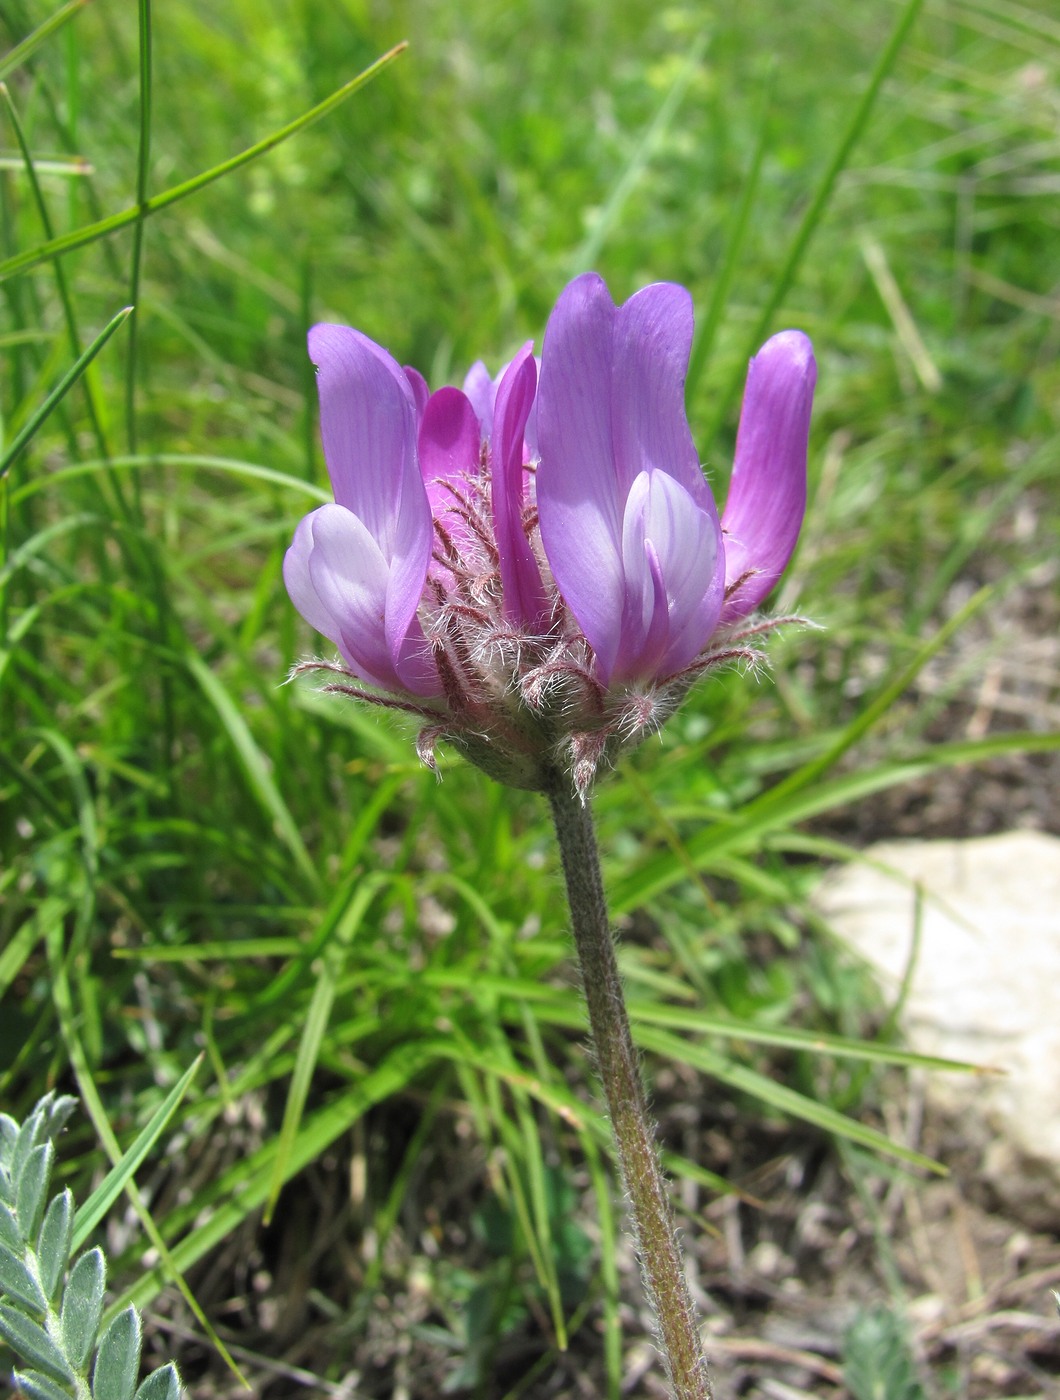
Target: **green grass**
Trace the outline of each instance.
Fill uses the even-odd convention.
[[[483,1215],[470,1278],[437,1272],[432,1286],[452,1317],[440,1364],[475,1382],[515,1315],[532,1313],[557,1348],[585,1316],[569,1287],[602,1312],[611,1391],[621,1370],[609,1139],[593,1091],[555,861],[542,804],[447,761],[442,782],[418,768],[402,726],[282,680],[317,645],[286,602],[279,567],[296,520],[322,496],[306,325],[326,317],[354,323],[440,384],[537,336],[564,281],[591,261],[619,299],[658,277],[688,284],[704,325],[688,396],[693,431],[720,496],[730,460],[743,364],[755,338],[792,323],[814,336],[820,363],[808,529],[781,598],[824,625],[772,643],[773,680],[731,676],[703,685],[670,727],[600,786],[596,807],[635,1021],[650,1071],[669,1062],[707,1077],[751,1114],[786,1114],[881,1149],[864,1074],[833,1072],[787,1036],[793,1022],[844,1065],[877,1009],[807,911],[818,863],[844,851],[806,821],[828,815],[834,837],[849,805],[936,768],[1059,743],[1034,723],[968,740],[960,726],[970,678],[925,701],[915,679],[934,656],[1001,654],[1016,601],[1045,608],[1058,524],[1057,104],[1060,33],[1047,5],[985,0],[903,9],[893,4],[729,7],[542,1],[457,7],[232,0],[222,6],[67,6],[52,29],[47,5],[10,0],[0,22],[11,115],[0,151],[0,459],[0,1099],[18,1117],[53,1085],[82,1095],[96,1124],[74,1136],[71,1172],[87,1182],[104,1145],[130,1144],[201,1050],[207,1059],[178,1113],[187,1189],[155,1166],[152,1220],[175,1268],[186,1271],[222,1242],[253,1238],[283,1181],[357,1148],[369,1176],[365,1227],[378,1241],[345,1282],[353,1332],[396,1279],[386,1255],[461,1151]],[[587,1259],[556,1206],[573,1180],[598,1247]],[[129,1252],[124,1300],[147,1304],[167,1282],[166,1264],[141,1272]],[[352,82],[403,39],[410,46],[364,84]],[[703,1182],[711,1164],[673,1157],[671,1168]],[[238,1154],[225,1146],[233,1125],[254,1121]],[[483,1311],[482,1283],[512,1304]],[[135,316],[100,345],[130,302]]]

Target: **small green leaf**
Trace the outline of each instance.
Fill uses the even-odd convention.
[[[101,1251],[97,1248],[81,1256],[73,1266],[64,1293],[60,1319],[61,1334],[67,1358],[77,1372],[84,1370],[97,1338],[102,1310],[106,1271],[105,1259]]]
[[[14,1371],[14,1379],[21,1395],[25,1396],[27,1400],[70,1400],[71,1391],[40,1372],[34,1371]]]
[[[49,1302],[56,1298],[70,1253],[74,1214],[73,1198],[68,1188],[52,1199],[46,1212],[38,1238],[37,1254],[42,1286]]]
[[[924,1391],[918,1375],[905,1324],[889,1309],[879,1307],[859,1312],[845,1335],[843,1344],[844,1378],[854,1400],[924,1400]]]
[[[133,1400],[139,1366],[141,1342],[141,1325],[138,1313],[131,1305],[113,1320],[101,1340],[93,1377],[92,1400]]]
[[[25,1243],[17,1221],[11,1209],[0,1198],[0,1241],[13,1249],[17,1252],[21,1252]]]
[[[0,1335],[19,1356],[52,1378],[64,1383],[70,1383],[74,1379],[61,1353],[44,1328],[9,1305],[0,1302]]]
[[[35,1239],[42,1220],[45,1198],[54,1159],[54,1147],[49,1140],[31,1150],[16,1181],[16,1208],[19,1226],[26,1241]]]
[[[13,1252],[5,1244],[0,1244],[0,1292],[8,1294],[11,1298],[24,1304],[32,1311],[43,1315],[47,1307],[47,1299],[39,1283],[20,1257]]]
[[[180,1400],[181,1388],[178,1373],[174,1364],[170,1363],[150,1374],[136,1391],[135,1400]]]
[[[8,1205],[13,1206],[15,1201],[15,1192],[11,1176],[9,1170],[4,1166],[0,1166],[0,1204],[6,1203]]]

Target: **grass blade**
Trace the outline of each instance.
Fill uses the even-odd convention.
[[[259,481],[291,491],[317,504],[333,500],[332,492],[304,480],[265,466],[240,460],[200,454],[177,454],[165,452],[151,455],[121,456],[110,459],[74,463],[28,481],[12,490],[10,498],[13,506],[41,491],[63,486],[71,480],[113,470],[139,471],[163,467],[189,471],[202,470],[216,471],[252,481]]]
[[[100,1184],[75,1213],[71,1253],[76,1252],[86,1240],[152,1149],[185,1095],[202,1061],[201,1054],[180,1078],[133,1143]]]
[[[631,194],[675,117],[688,86],[706,51],[709,36],[705,29],[695,43],[684,64],[676,76],[660,106],[583,242],[578,247],[570,263],[570,275],[575,276],[595,264],[610,231],[619,219]]]
[[[817,784],[778,803],[749,803],[743,814],[727,823],[720,822],[695,833],[684,843],[685,854],[699,871],[719,855],[755,849],[769,833],[852,803],[880,791],[925,776],[943,767],[986,761],[1006,753],[1053,752],[1060,748],[1060,733],[1038,735],[1018,732],[932,747],[909,759],[893,760],[870,769],[857,770],[826,784]],[[627,912],[688,877],[685,866],[667,854],[649,858],[646,862],[616,879],[612,884],[611,901],[613,913]]]
[[[308,1096],[311,1080],[316,1066],[337,990],[339,977],[350,945],[369,907],[389,878],[378,872],[363,879],[355,876],[340,893],[339,904],[345,910],[335,923],[334,932],[323,952],[322,965],[307,1012],[286,1102],[264,1213],[264,1223],[268,1225],[283,1185]]]
[[[768,147],[770,107],[776,66],[775,61],[771,66],[765,87],[756,143],[750,166],[744,179],[742,193],[725,238],[725,252],[721,266],[714,274],[710,301],[702,321],[697,327],[688,367],[685,388],[686,403],[690,401],[710,354],[725,307],[730,287],[742,252],[757,191],[763,162]]]
[[[87,4],[89,0],[69,0],[35,30],[8,52],[0,61],[0,80],[6,79],[8,75],[21,67],[32,54],[56,33],[81,9]]]
[[[54,237],[53,225],[38,175],[38,171],[15,105],[5,84],[0,81],[0,92],[6,104],[43,231],[47,239]],[[71,354],[76,358],[82,354],[82,346],[73,301],[62,264],[56,259],[54,266],[56,287],[63,310]],[[83,379],[85,399],[98,451],[104,458],[109,454],[101,420],[101,412],[94,395],[91,375]],[[130,303],[135,304],[135,298],[130,298]]]
[[[271,819],[276,831],[293,856],[299,869],[313,888],[318,884],[318,875],[289,809],[268,770],[265,758],[255,741],[240,710],[220,680],[195,653],[189,653],[184,657],[185,664],[216,712],[240,759],[251,788],[263,810]]]
[[[92,243],[174,204],[265,154],[299,132],[328,115],[398,57],[408,46],[403,41],[383,55],[365,70],[301,116],[230,159],[137,205],[0,262],[0,281],[25,271],[41,263]]]
[[[143,253],[151,143],[152,81],[152,51],[151,0],[139,0],[139,108],[136,198],[137,217],[134,225],[129,286],[129,301],[134,307],[138,304]],[[136,390],[138,363],[138,316],[134,314],[129,324],[125,386],[126,441],[129,454],[137,451]]]
[[[864,131],[881,90],[902,49],[923,4],[923,0],[907,0],[887,43],[881,52],[868,84],[841,137],[792,241],[779,274],[773,283],[754,328],[747,340],[745,352],[738,357],[730,380],[717,399],[718,409],[703,438],[707,444],[716,436],[722,421],[744,378],[747,364],[768,334],[773,318],[793,283],[805,253],[830,201],[839,178],[846,166],[854,147]]]
[[[28,420],[0,457],[0,478],[7,474],[12,464],[32,439],[36,432],[82,375],[113,335],[128,318],[134,308],[127,306],[117,313],[79,357]]]
[[[782,1113],[813,1125],[832,1135],[867,1147],[875,1152],[895,1157],[908,1164],[945,1176],[947,1170],[932,1159],[891,1140],[884,1134],[842,1114],[828,1105],[797,1092],[756,1071],[727,1059],[702,1044],[693,1043],[664,1031],[641,1025],[636,1036],[637,1045],[677,1062],[686,1064]]]
[[[403,1091],[411,1080],[426,1070],[439,1051],[437,1042],[422,1041],[397,1047],[351,1089],[302,1122],[286,1167],[287,1180],[317,1158],[374,1105]],[[187,1269],[215,1245],[229,1236],[249,1215],[263,1205],[268,1195],[276,1146],[272,1142],[248,1159],[239,1163],[214,1184],[209,1201],[197,1200],[175,1213],[170,1223],[178,1227],[187,1219],[196,1220],[206,1211],[207,1217],[171,1249],[172,1259],[177,1268]],[[114,1311],[131,1303],[141,1308],[152,1300],[168,1280],[161,1265],[147,1273],[113,1305]],[[213,1199],[221,1202],[211,1214],[206,1209]]]

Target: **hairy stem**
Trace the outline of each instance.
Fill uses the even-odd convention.
[[[557,774],[548,792],[560,847],[575,939],[588,1009],[591,1031],[635,1231],[645,1287],[657,1319],[660,1342],[675,1400],[712,1400],[708,1371],[676,1236],[665,1180],[661,1171],[632,1040],[609,921],[591,813],[571,791],[569,779]]]

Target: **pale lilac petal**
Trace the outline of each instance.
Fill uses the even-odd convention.
[[[693,334],[693,301],[685,288],[665,282],[644,288],[618,309],[615,319],[611,394],[612,408],[612,437],[619,492],[623,499],[640,472],[659,470],[676,479],[704,511],[716,510],[702,471],[685,413],[684,388]]]
[[[478,418],[471,403],[465,394],[454,388],[442,388],[430,396],[424,412],[418,439],[418,447],[421,475],[434,505],[433,486],[448,483],[466,493],[468,481],[477,474],[480,466],[482,440]],[[445,498],[451,500],[451,492]]]
[[[463,391],[470,401],[479,421],[483,438],[487,439],[492,435],[494,407],[497,385],[490,375],[483,361],[479,360],[473,364],[465,377]]]
[[[316,367],[325,458],[337,503],[346,507],[362,520],[388,560],[430,548],[430,515],[416,460],[417,413],[414,394],[404,371],[383,348],[350,327],[322,324],[310,329],[309,354]]]
[[[421,472],[433,517],[442,525],[458,550],[470,542],[473,533],[466,519],[470,482],[478,473],[482,448],[479,422],[470,401],[461,391],[454,388],[442,388],[429,397],[420,426],[418,446]]]
[[[684,289],[668,283],[650,286],[616,309],[602,280],[591,274],[575,280],[560,297],[546,332],[538,403],[541,456],[537,487],[542,543],[561,592],[594,650],[600,679],[653,679],[682,668],[706,645],[719,614],[724,571],[717,511],[701,470],[684,410],[684,384],[693,331],[691,300]]]
[[[285,586],[295,608],[308,624],[338,647],[341,634],[341,622],[331,614],[320,598],[310,576],[309,561],[313,546],[313,522],[316,511],[299,521],[291,545],[284,558],[283,573]]]
[[[649,672],[660,663],[668,638],[668,617],[667,592],[658,555],[647,522],[653,475],[643,471],[634,481],[627,498],[623,527],[623,565],[625,580],[625,593],[618,648],[614,657],[597,658],[600,677],[604,684],[628,679],[639,667]]]
[[[493,521],[499,554],[504,614],[513,622],[533,627],[541,623],[549,611],[548,599],[524,525],[524,511],[526,500],[525,429],[535,398],[537,374],[532,342],[528,342],[512,361],[499,384],[495,401],[491,485]]]
[[[538,422],[538,399],[535,395],[524,431],[524,460],[535,465],[540,461]],[[534,359],[536,374],[539,382],[540,377],[541,363],[536,357]]]
[[[723,570],[721,566],[721,537],[716,512],[701,509],[684,486],[664,472],[641,472],[628,494],[623,530],[623,559],[627,590],[620,644],[609,679],[661,678],[678,672],[698,655],[715,629],[723,602]]]
[[[349,667],[360,679],[385,688],[394,688],[396,678],[386,639],[384,618],[389,569],[375,541],[363,523],[343,507],[329,503],[302,519],[284,561],[284,580],[292,600],[303,618],[338,647]]]
[[[308,517],[312,544],[306,560],[309,584],[319,607],[331,624],[322,631],[336,643],[351,670],[364,681],[391,690],[408,690],[421,695],[437,694],[439,687],[418,622],[395,637],[388,635],[387,618],[401,602],[392,598],[396,578],[370,531],[357,517],[339,505],[325,505]]]
[[[416,368],[404,365],[403,370],[412,392],[416,410],[417,421],[421,420],[430,395],[429,387],[423,375]]]
[[[558,588],[606,672],[617,651],[623,609],[622,518],[629,485],[619,494],[612,440],[612,368],[615,309],[603,280],[591,273],[575,279],[561,294],[549,320],[544,339],[538,402],[538,434],[541,457],[536,484],[542,543]]]
[[[722,523],[725,538],[726,586],[730,590],[721,619],[726,624],[751,613],[774,587],[794,551],[805,510],[808,435],[817,368],[810,340],[802,332],[790,330],[774,335],[750,362],[743,400],[732,477]]]
[[[389,353],[354,329],[320,324],[309,332],[309,351],[317,367],[325,457],[337,502],[356,522],[355,526],[315,512],[308,566],[310,578],[323,605],[342,628],[337,644],[361,675],[369,671],[377,683],[427,693],[430,669],[409,662],[410,651],[420,657],[427,651],[416,615],[425,583],[433,539],[430,508],[418,467],[416,398],[410,380]],[[381,636],[389,659],[385,662],[377,653]],[[361,625],[369,630],[359,641],[353,633]],[[360,581],[343,592],[343,578]],[[386,578],[377,572],[382,559]],[[401,678],[406,671],[415,684]]]
[[[500,385],[508,371],[512,362],[503,366],[495,378],[491,378],[485,365],[481,360],[474,363],[465,377],[463,390],[468,396],[481,423],[483,438],[487,440],[492,438],[496,400]],[[539,459],[537,424],[537,400],[535,396],[524,431],[524,461],[535,463]],[[540,376],[540,362],[535,356],[534,361],[536,373]]]
[[[402,637],[395,659],[395,670],[402,687],[413,694],[425,698],[435,698],[441,696],[443,689],[438,670],[432,651],[418,618],[414,617],[411,624]]]

